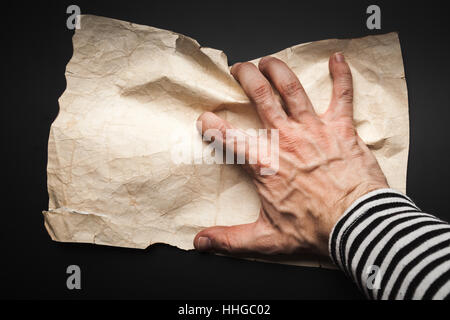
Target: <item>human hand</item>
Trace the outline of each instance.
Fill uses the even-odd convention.
[[[232,226],[217,226],[208,228],[198,233],[193,241],[197,250],[236,254],[245,253],[276,254],[310,253],[328,256],[328,241],[332,228],[343,213],[356,199],[373,190],[388,187],[386,179],[372,153],[357,134],[353,122],[353,91],[351,71],[342,54],[338,53],[330,57],[329,67],[333,82],[332,98],[328,109],[322,116],[316,114],[310,101],[297,77],[282,60],[271,57],[260,59],[259,68],[248,62],[236,64],[232,67],[231,72],[255,106],[262,121],[266,128],[274,128],[279,130],[279,168],[274,175],[261,175],[259,169],[264,165],[260,163],[244,165],[252,177],[260,197],[262,205],[259,217],[254,223]],[[199,117],[202,124],[202,133],[211,128],[220,130],[225,138],[225,131],[233,126],[209,111]],[[277,89],[284,103],[284,107],[274,94],[270,82]]]

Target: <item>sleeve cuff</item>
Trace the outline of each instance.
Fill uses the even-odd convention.
[[[385,188],[387,189],[379,189],[366,194],[355,201],[344,213],[332,229],[329,240],[329,251],[331,259],[338,267],[348,273],[350,273],[349,267],[346,262],[346,254],[347,249],[351,244],[350,234],[356,231],[352,227],[361,219],[366,216],[393,206],[398,205],[409,207],[413,210],[419,210],[409,197],[393,189]]]

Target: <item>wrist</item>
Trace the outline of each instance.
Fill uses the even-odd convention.
[[[327,256],[329,255],[329,240],[331,236],[333,229],[342,216],[346,213],[351,206],[361,198],[370,193],[380,189],[385,189],[389,188],[386,182],[380,182],[378,183],[368,183],[360,184],[350,192],[344,197],[340,199],[334,209],[329,216],[330,218],[325,223],[325,231],[320,238],[320,243],[318,247],[320,254]]]
[[[377,206],[389,204],[402,203],[408,207],[419,210],[412,201],[412,200],[402,193],[388,187],[374,190],[362,196],[351,204],[336,223],[331,232],[328,245],[329,256],[336,265],[340,266],[339,261],[345,257],[345,246],[343,248],[342,237],[351,230],[354,223],[360,219],[364,219],[363,216],[368,217],[381,211],[377,207]]]

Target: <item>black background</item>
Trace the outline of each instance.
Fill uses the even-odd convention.
[[[48,198],[46,184],[47,140],[50,126],[58,112],[57,100],[65,88],[64,68],[72,55],[71,31],[66,28],[66,6],[76,3],[84,14],[95,14],[176,31],[195,38],[204,46],[221,49],[227,52],[230,64],[270,54],[299,43],[330,38],[344,38],[398,31],[402,47],[409,94],[411,140],[408,170],[408,193],[420,207],[450,221],[448,191],[450,154],[448,149],[450,104],[449,71],[449,31],[448,12],[443,2],[383,1],[249,1],[93,1],[72,1],[1,3],[2,39],[0,51],[2,58],[2,161],[2,195],[0,227],[0,294],[2,298],[88,298],[263,299],[333,298],[338,299],[363,298],[352,284],[338,271],[260,263],[182,251],[166,245],[156,245],[144,250],[127,249],[80,244],[65,244],[52,242],[44,229],[41,211],[47,209]],[[366,28],[366,7],[371,4],[379,4],[382,12],[382,31],[373,31]],[[66,287],[66,267],[72,264],[80,265],[82,272],[82,290],[69,291]]]

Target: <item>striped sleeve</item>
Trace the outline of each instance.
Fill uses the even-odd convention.
[[[350,206],[335,225],[330,236],[329,247],[330,256],[334,263],[352,279],[366,296],[371,299],[450,299],[450,225],[434,216],[423,212],[406,196],[392,189],[379,189],[360,198]]]

